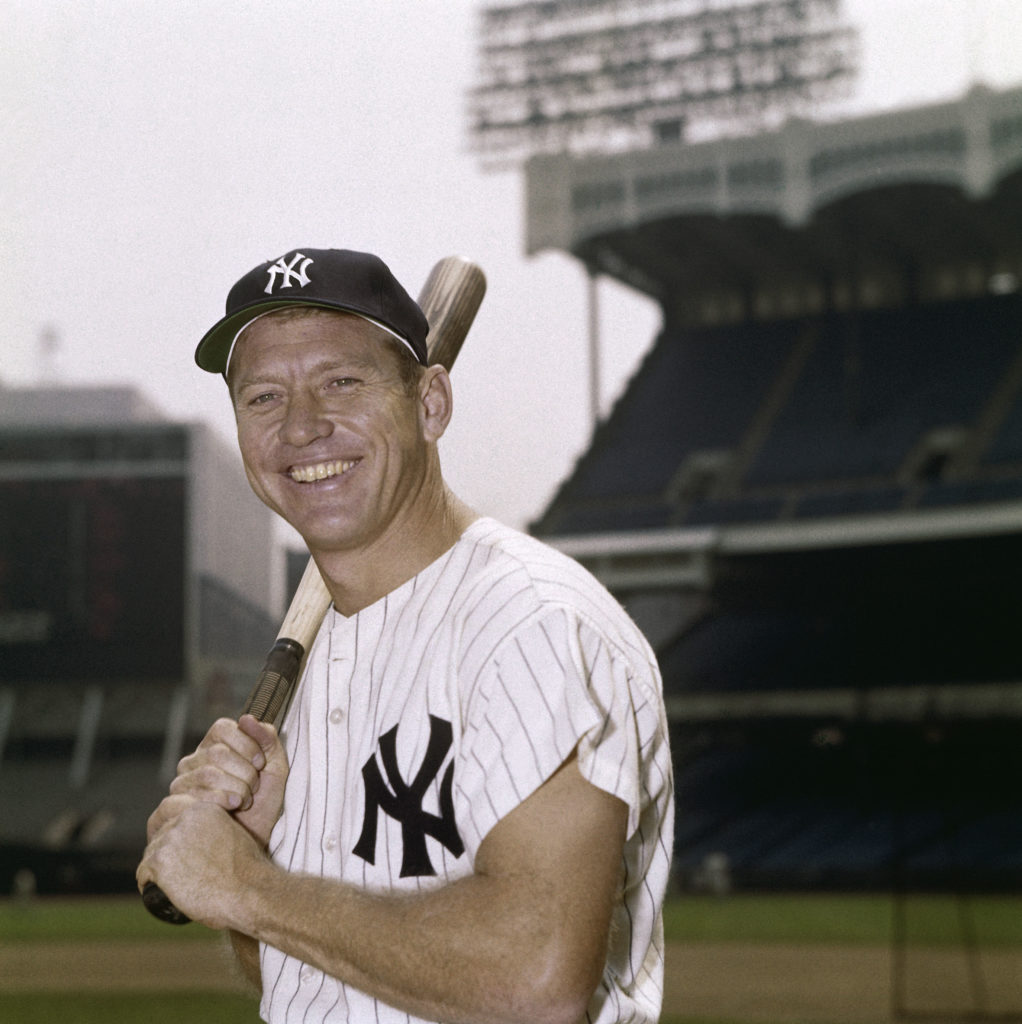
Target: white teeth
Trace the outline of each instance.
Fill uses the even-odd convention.
[[[313,466],[293,467],[289,470],[290,478],[296,482],[307,483],[330,478],[345,473],[355,465],[357,460],[350,461],[335,461],[321,463]]]

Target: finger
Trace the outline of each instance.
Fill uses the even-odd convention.
[[[234,775],[245,782],[252,783],[258,775],[258,770],[251,760],[247,759],[235,750],[224,745],[211,745],[184,757],[178,762],[176,778],[184,779],[195,775],[199,781],[216,772]]]
[[[258,741],[245,734],[233,720],[220,719],[212,726],[195,751],[182,758],[178,764],[177,775],[171,786],[171,793],[192,793],[231,810],[247,805],[259,786],[258,772],[265,767],[266,758]],[[270,737],[265,739],[268,745],[272,745],[275,734],[271,729]]]
[[[240,722],[225,718],[218,719],[210,728],[198,747],[196,754],[206,750],[225,748],[234,752],[242,759],[252,764],[257,770],[261,770],[265,763],[264,743],[271,748],[276,736],[276,732],[271,725],[260,723],[251,715],[241,716],[246,722],[246,726],[242,727]],[[254,725],[258,731],[252,735]],[[263,734],[268,730],[268,738]]]
[[[259,786],[259,774],[252,766],[242,762],[235,761],[227,768],[212,762],[198,765],[175,777],[170,784],[169,791],[173,796],[186,796],[217,805],[228,811],[234,811],[249,807]]]

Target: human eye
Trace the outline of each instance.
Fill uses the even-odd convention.
[[[242,404],[247,408],[254,410],[268,406],[273,403],[280,397],[278,393],[272,390],[251,389],[248,393],[242,395]]]
[[[332,377],[327,384],[327,389],[336,392],[343,392],[352,390],[358,386],[361,382],[358,378],[349,376],[339,376],[337,377]]]

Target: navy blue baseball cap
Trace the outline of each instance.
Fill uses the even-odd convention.
[[[353,313],[377,325],[402,342],[422,366],[427,364],[426,338],[429,330],[425,315],[380,258],[374,255],[350,250],[305,248],[292,250],[276,259],[260,264],[237,281],[228,294],[225,315],[201,339],[195,353],[195,363],[208,372],[225,374],[237,339],[244,329],[260,316],[281,308],[299,306],[321,307]]]

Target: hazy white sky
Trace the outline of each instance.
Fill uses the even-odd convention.
[[[483,264],[490,289],[455,374],[456,420],[443,446],[446,471],[456,490],[478,508],[519,527],[538,514],[588,443],[586,285],[582,269],[563,253],[524,257],[521,182],[517,172],[483,173],[466,147],[464,95],[473,80],[475,0],[215,0],[0,0],[0,91],[5,157],[0,177],[6,257],[0,292],[4,328],[0,382],[10,387],[41,382],[134,384],[171,417],[207,421],[229,439],[233,426],[222,382],[192,365],[193,345],[222,309],[227,289],[249,266],[296,246],[365,248],[379,253],[415,294],[437,258],[459,252]],[[866,110],[956,96],[977,78],[996,86],[1022,82],[1022,3],[1017,0],[845,0],[845,11],[863,32],[864,69],[857,105]],[[655,309],[608,283],[603,300],[604,406],[608,407],[657,329]],[[50,360],[41,360],[40,336],[51,327],[61,342]]]

